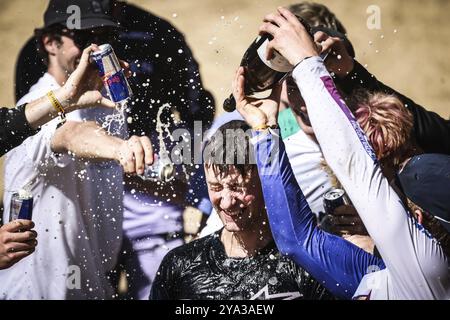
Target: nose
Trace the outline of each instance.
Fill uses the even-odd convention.
[[[223,190],[221,196],[220,206],[222,210],[228,210],[232,209],[235,205],[236,204],[236,200],[232,193],[233,192],[231,192],[227,190]]]

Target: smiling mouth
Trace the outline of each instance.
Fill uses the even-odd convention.
[[[239,209],[241,210],[231,212],[222,210],[222,211],[226,217],[232,219],[236,219],[238,217],[243,216],[241,215],[245,212],[246,208],[242,208],[244,209]]]

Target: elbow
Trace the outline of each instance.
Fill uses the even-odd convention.
[[[77,136],[78,123],[73,121],[68,121],[61,126],[61,127],[56,130],[53,136],[51,144],[51,148],[53,152],[58,153],[67,153],[70,149],[70,145],[73,138]]]

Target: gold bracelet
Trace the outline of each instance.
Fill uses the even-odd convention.
[[[55,96],[53,91],[52,90],[47,93],[47,97],[48,97],[52,105],[58,113],[59,116],[61,117],[62,121],[65,121],[65,111],[63,107],[56,97]]]

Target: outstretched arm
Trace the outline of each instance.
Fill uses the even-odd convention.
[[[134,136],[127,140],[124,140],[110,135],[96,123],[92,121],[80,122],[72,121],[68,121],[58,129],[53,136],[51,147],[54,152],[61,153],[71,153],[77,157],[100,161],[107,160],[116,160],[122,165],[126,173],[134,173],[143,174],[145,164],[150,165],[153,163],[153,150],[149,139],[145,136],[140,137]]]
[[[266,130],[261,132],[255,131],[255,136],[252,140],[254,144],[256,158],[270,224],[273,235],[278,248],[283,254],[287,254],[299,265],[304,268],[310,273],[333,294],[342,298],[351,298],[364,275],[375,266],[382,269],[384,265],[382,261],[360,249],[343,239],[327,233],[317,227],[315,216],[312,212],[294,176],[281,139],[273,133]],[[275,88],[269,98],[261,100],[254,99],[244,96],[244,71],[241,67],[237,73],[234,82],[234,94],[237,104],[237,109],[252,128],[262,128],[276,124],[276,115],[278,107],[280,92],[280,87]]]
[[[257,163],[272,233],[280,252],[289,256],[299,265],[304,268],[333,294],[341,298],[351,299],[364,275],[373,268],[383,269],[384,265],[381,260],[359,248],[344,239],[325,232],[318,228],[316,220],[294,176],[282,140],[274,133],[269,132],[265,133],[256,133],[253,139]]]

